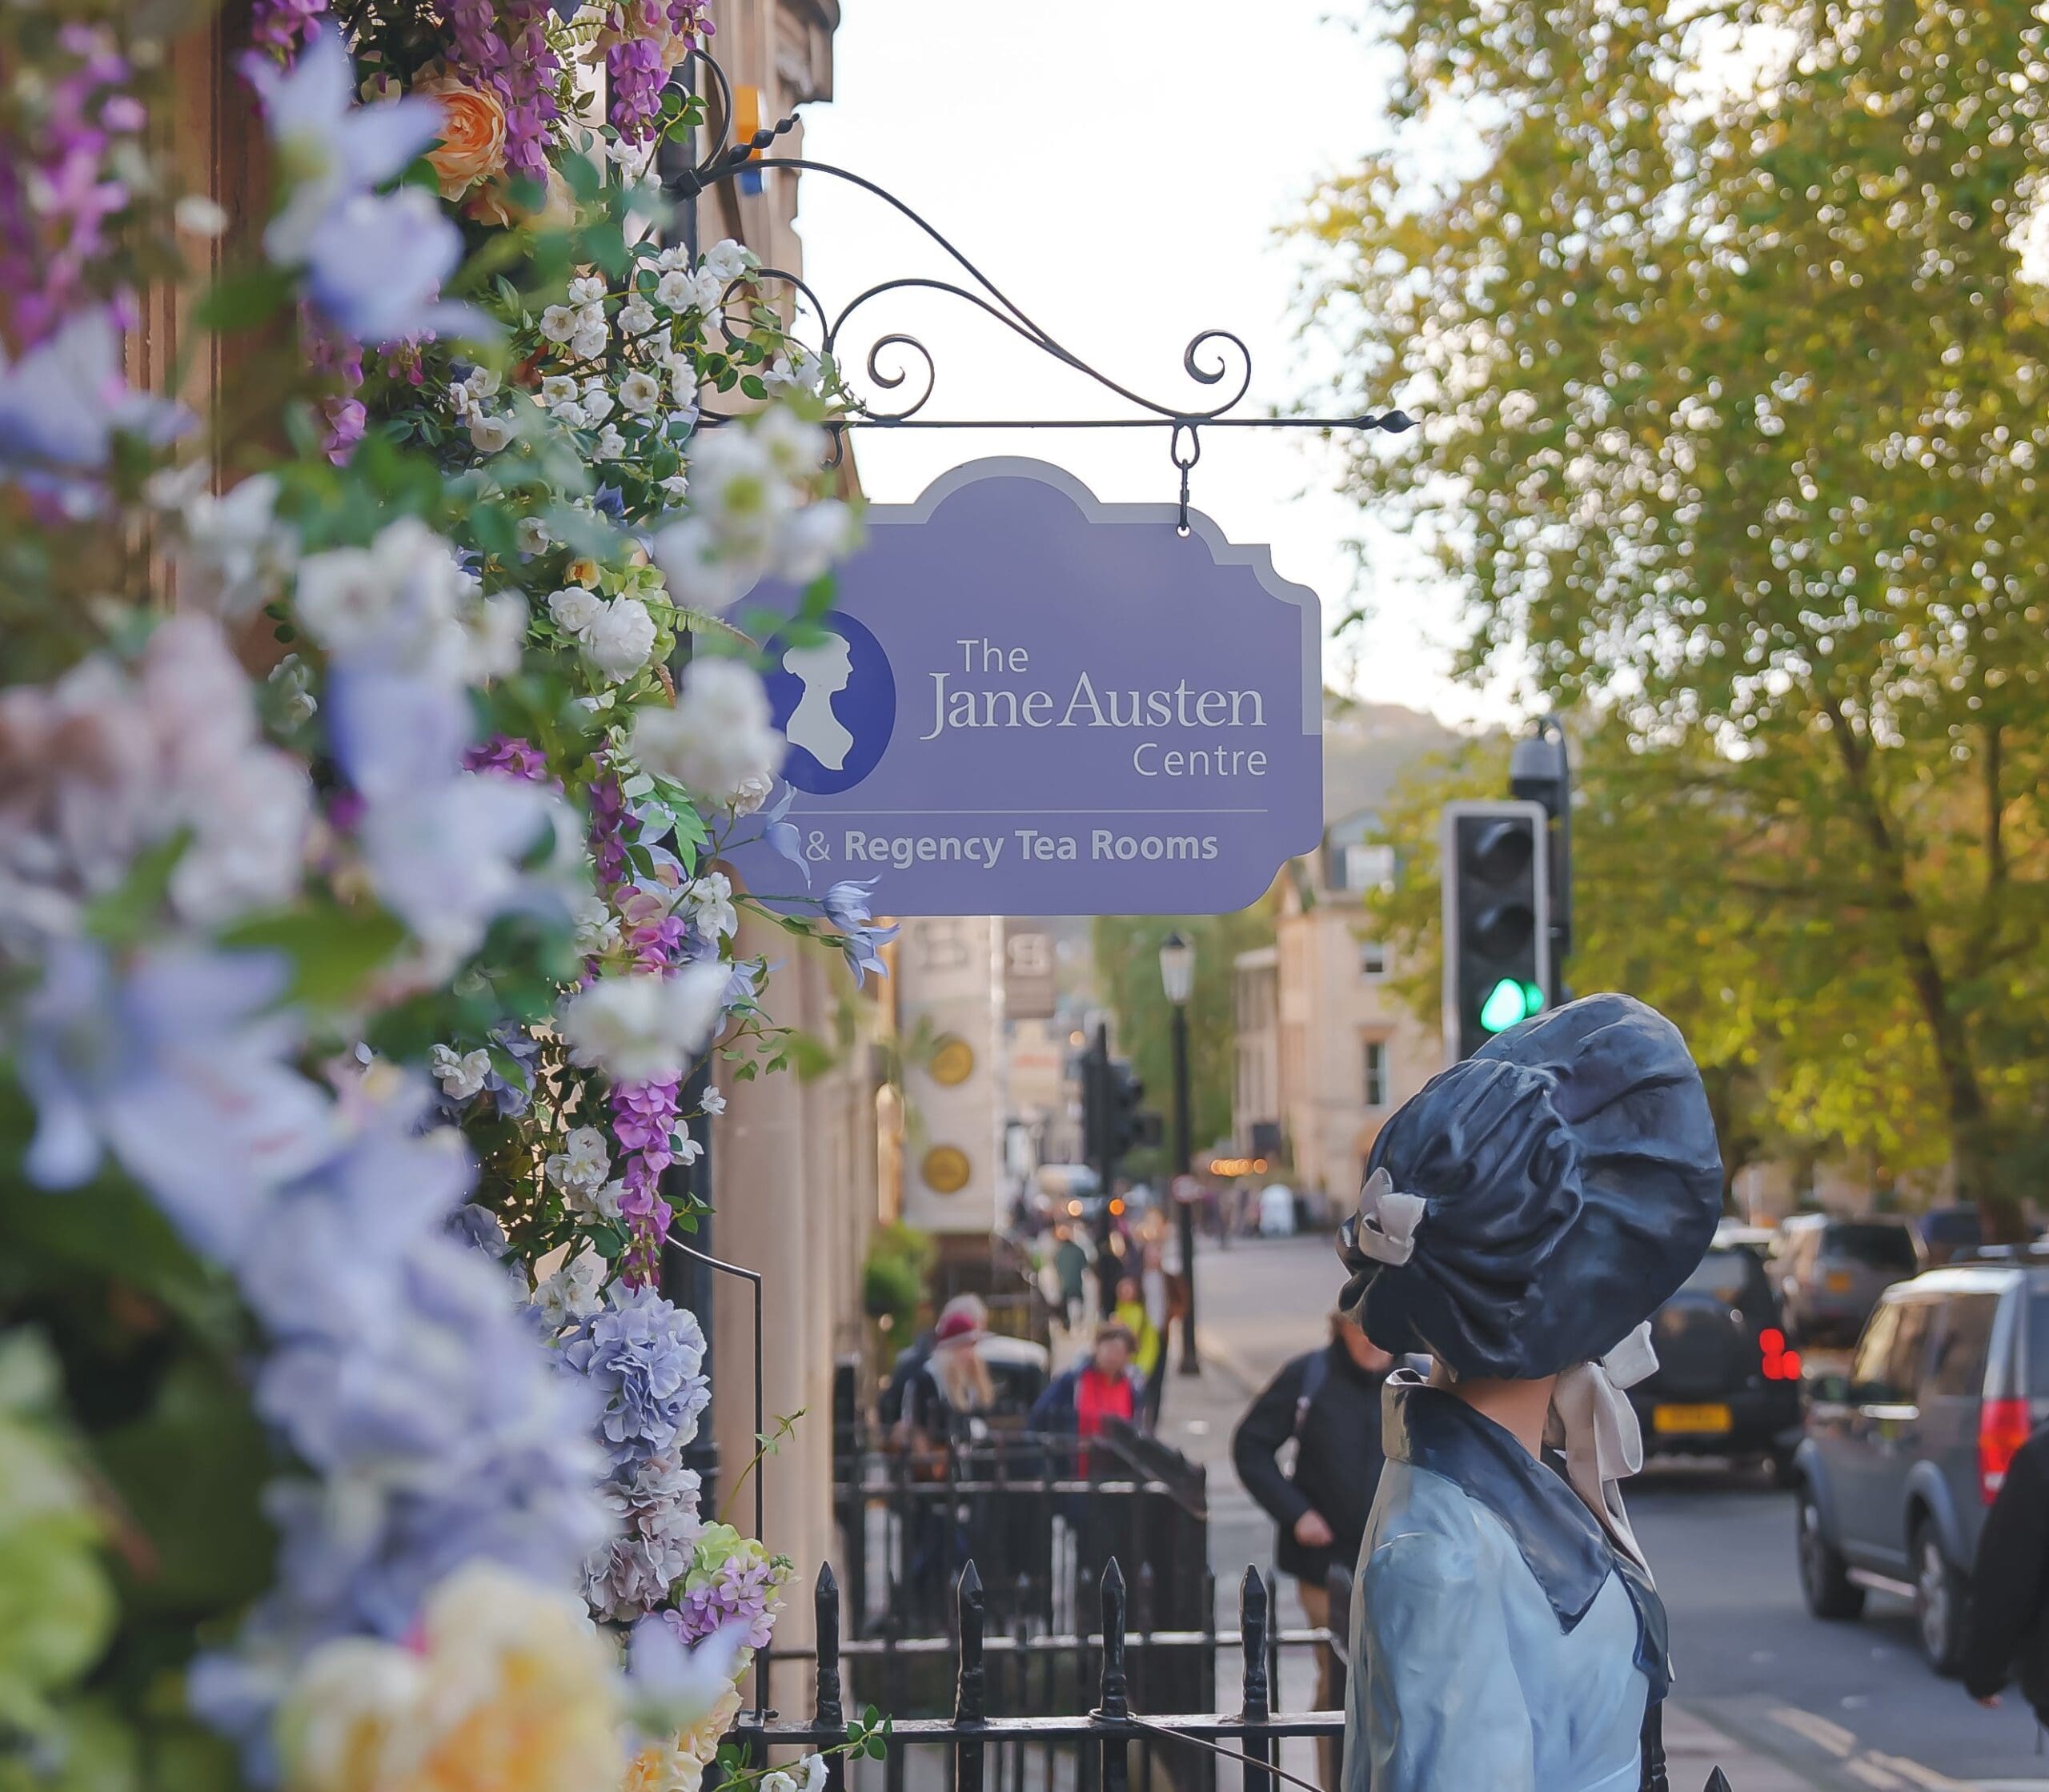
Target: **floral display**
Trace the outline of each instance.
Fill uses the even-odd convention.
[[[261,124],[266,214],[235,215],[183,180],[153,122],[173,100],[172,9],[71,0],[0,18],[0,1565],[26,1622],[0,1654],[0,1746],[43,1763],[177,1758],[198,1780],[319,1792],[695,1788],[740,1704],[737,1681],[770,1638],[792,1565],[701,1510],[688,1452],[711,1398],[700,1324],[663,1290],[664,1246],[695,1214],[684,1178],[724,1103],[712,1070],[744,1080],[788,1059],[755,923],[834,952],[856,980],[883,964],[867,886],[757,898],[724,868],[734,846],[765,839],[804,884],[756,643],[721,615],[768,575],[808,587],[790,635],[815,627],[857,523],[825,473],[836,373],[791,336],[740,244],[692,253],[664,240],[654,157],[700,110],[672,75],[711,30],[700,0],[256,0],[239,74]],[[166,293],[229,373],[158,390],[127,347]],[[776,1776],[816,1792],[818,1759]]]

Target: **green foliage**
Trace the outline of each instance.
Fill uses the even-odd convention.
[[[936,1257],[936,1247],[929,1235],[898,1221],[879,1228],[872,1237],[863,1271],[863,1307],[872,1319],[889,1319],[892,1333],[908,1333],[913,1326],[924,1300],[926,1280]]]
[[[1395,452],[1358,452],[1349,478],[1359,499],[1417,528],[1472,600],[1466,667],[1520,666],[1527,692],[1591,716],[1584,866],[1582,982],[1626,967],[1667,988],[1690,974],[1759,1079],[1770,1120],[1917,1161],[1947,1156],[1966,1193],[2004,1224],[2040,1153],[2049,1068],[2049,680],[2040,581],[2049,307],[2022,250],[2046,162],[2043,22],[2025,0],[1694,6],[1679,1],[1419,1],[1397,14],[1395,126],[1456,109],[1470,143],[1453,173],[1423,180],[1397,148],[1324,188],[1303,228],[1324,252],[1309,312],[1341,347],[1348,409],[1397,400],[1428,421]]]
[[[1235,1069],[1234,961],[1238,953],[1273,943],[1272,912],[1264,902],[1235,914],[1177,917],[1101,917],[1094,924],[1093,950],[1109,1005],[1117,1016],[1116,1050],[1130,1060],[1145,1090],[1144,1106],[1161,1115],[1167,1143],[1161,1153],[1135,1153],[1126,1167],[1134,1173],[1157,1175],[1166,1170],[1173,1141],[1171,1012],[1161,980],[1158,952],[1167,934],[1177,931],[1195,947],[1194,977],[1188,1010],[1193,1148],[1198,1154],[1231,1134]]]

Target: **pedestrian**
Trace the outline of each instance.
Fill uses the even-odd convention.
[[[957,1315],[965,1315],[975,1329],[986,1331],[987,1315],[984,1303],[972,1293],[955,1296],[943,1305],[932,1328],[921,1333],[896,1357],[889,1377],[878,1400],[877,1419],[884,1431],[900,1443],[907,1393],[914,1380],[921,1376],[935,1347],[938,1328]]]
[[[1164,1357],[1163,1336],[1151,1316],[1144,1299],[1141,1283],[1137,1278],[1128,1275],[1120,1281],[1112,1317],[1126,1329],[1134,1340],[1132,1365],[1137,1376],[1141,1387],[1140,1413],[1145,1429],[1150,1429],[1157,1413],[1154,1390]]]
[[[1123,1259],[1124,1239],[1106,1216],[1103,1235],[1097,1241],[1093,1271],[1098,1285],[1099,1317],[1106,1321],[1114,1313],[1117,1288],[1124,1276]]]
[[[1173,1311],[1172,1285],[1165,1267],[1163,1245],[1157,1235],[1144,1244],[1140,1254],[1139,1283],[1147,1318],[1161,1341],[1155,1371],[1148,1378],[1145,1391],[1148,1429],[1157,1433],[1161,1413]],[[1156,1233],[1165,1229],[1156,1225]]]
[[[1071,1331],[1079,1327],[1085,1313],[1087,1271],[1090,1260],[1089,1250],[1073,1228],[1063,1225],[1057,1229],[1053,1262],[1060,1288],[1065,1327]]]
[[[1967,1600],[1962,1677],[1966,1690],[1982,1705],[1996,1708],[2009,1678],[2017,1680],[2019,1692],[2043,1724],[2049,1724],[2049,1426],[2036,1430],[2012,1457],[1984,1524],[1975,1560]]]
[[[1289,1361],[1261,1392],[1237,1427],[1232,1440],[1233,1460],[1240,1482],[1277,1523],[1275,1566],[1296,1578],[1297,1595],[1309,1627],[1325,1630],[1332,1625],[1329,1579],[1333,1565],[1349,1570],[1357,1560],[1382,1468],[1381,1413],[1383,1388],[1395,1361],[1344,1314],[1333,1312],[1326,1343]],[[1317,1710],[1333,1709],[1338,1694],[1335,1652],[1318,1650]],[[1324,1783],[1335,1785],[1335,1744],[1325,1750]],[[1277,1458],[1291,1440],[1296,1447],[1292,1473],[1284,1473]]]
[[[993,1379],[980,1347],[986,1337],[986,1310],[980,1299],[967,1295],[949,1303],[935,1327],[932,1347],[918,1373],[910,1378],[905,1393],[902,1424],[912,1443],[914,1461],[920,1453],[944,1455],[945,1449],[975,1436],[975,1424],[995,1405]]]
[[[1100,1434],[1112,1418],[1134,1423],[1137,1411],[1137,1387],[1131,1369],[1137,1341],[1128,1326],[1109,1319],[1097,1325],[1089,1355],[1049,1383],[1031,1409],[1028,1422],[1033,1431],[1049,1435],[1076,1437],[1084,1442]]]
[[[1511,1028],[1436,1077],[1392,1116],[1374,1140],[1357,1212],[1340,1234],[1349,1279],[1342,1303],[1374,1344],[1395,1354],[1427,1349],[1435,1362],[1427,1381],[1407,1368],[1390,1374],[1383,1397],[1386,1457],[1354,1579],[1344,1792],[1622,1792],[1666,1785],[1660,1710],[1670,1682],[1666,1615],[1622,1501],[1618,1481],[1642,1465],[1642,1441],[1626,1389],[1655,1368],[1648,1320],[1704,1257],[1722,1209],[1722,1170],[1705,1089],[1677,1028],[1630,997],[1604,994],[1574,1002]],[[1544,1459],[1547,1439],[1562,1452],[1562,1472]]]

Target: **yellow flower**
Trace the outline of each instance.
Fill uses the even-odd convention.
[[[279,1730],[287,1792],[588,1792],[618,1782],[621,1713],[612,1655],[576,1600],[547,1590],[496,1565],[475,1564],[455,1571],[429,1596],[415,1648],[351,1638],[323,1646],[305,1662],[280,1712]]]
[[[699,1792],[704,1769],[716,1758],[720,1741],[729,1729],[741,1706],[737,1685],[729,1687],[715,1707],[695,1726],[679,1734],[671,1743],[644,1749],[628,1766],[623,1792]]]

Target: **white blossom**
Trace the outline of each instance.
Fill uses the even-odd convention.
[[[579,383],[573,376],[563,375],[551,375],[543,378],[539,395],[541,403],[551,409],[561,404],[576,403],[579,391]]]
[[[470,417],[468,431],[473,444],[482,453],[491,454],[500,451],[509,445],[518,432],[510,413],[491,414],[479,412]]]
[[[774,561],[779,575],[801,586],[819,578],[853,545],[854,512],[843,500],[829,498],[817,501],[789,518],[779,533]]]
[[[465,1102],[481,1093],[491,1067],[488,1051],[481,1048],[460,1054],[447,1045],[436,1044],[429,1052],[429,1067],[449,1099]]]
[[[299,568],[295,609],[311,637],[338,658],[459,683],[467,680],[478,654],[463,617],[473,603],[474,582],[463,571],[451,546],[418,518],[406,517],[386,526],[367,547],[339,547],[306,557]]]
[[[786,750],[783,736],[771,726],[771,708],[760,679],[752,669],[732,659],[699,658],[684,669],[675,705],[643,707],[636,715],[629,748],[641,768],[723,806],[748,780],[775,775]]]
[[[584,275],[572,279],[568,289],[569,304],[581,308],[587,308],[601,303],[606,295],[606,287],[603,279],[593,275]]]
[[[773,774],[760,774],[744,780],[736,788],[732,799],[736,817],[742,817],[758,812],[772,796],[776,782]]]
[[[730,880],[725,874],[714,872],[699,876],[691,885],[686,896],[692,918],[700,932],[713,938],[722,938],[736,932],[738,919]]]
[[[625,438],[616,425],[607,423],[599,433],[593,446],[593,457],[599,460],[619,460],[625,458],[628,452],[628,444]]]
[[[636,371],[628,374],[620,383],[619,389],[619,403],[631,413],[644,416],[652,414],[661,402],[661,383],[652,375],[644,371]]]
[[[610,415],[614,407],[613,397],[601,379],[593,375],[585,382],[581,402],[584,415],[593,425],[601,423]]]
[[[693,303],[696,288],[692,275],[684,271],[673,269],[664,273],[657,283],[655,296],[660,303],[672,311],[680,312],[688,310]]]
[[[574,946],[579,954],[587,958],[601,956],[617,946],[620,937],[620,920],[616,912],[603,897],[594,895],[585,897],[578,906],[575,916]]]
[[[708,1085],[704,1091],[700,1103],[701,1112],[706,1117],[716,1117],[724,1114],[726,1110],[726,1100],[722,1092],[715,1085]]]
[[[687,1125],[680,1122],[673,1130],[670,1144],[675,1163],[685,1167],[696,1163],[704,1154],[704,1146],[692,1136]]]
[[[573,307],[557,304],[547,307],[543,313],[539,328],[544,339],[559,344],[568,343],[575,333],[579,322],[578,311]]]
[[[598,1128],[586,1126],[573,1129],[565,1139],[563,1153],[550,1155],[544,1163],[544,1174],[550,1185],[567,1195],[575,1192],[587,1196],[602,1186],[610,1177],[611,1165],[604,1134]]]
[[[637,337],[654,330],[659,320],[656,311],[644,296],[636,294],[621,310],[617,319],[619,327],[624,335]]]
[[[702,257],[702,269],[727,283],[749,272],[757,263],[752,253],[732,239],[725,239],[713,245]]]
[[[678,407],[687,410],[698,403],[700,387],[694,363],[688,355],[678,355],[670,358],[668,365],[673,402]]]
[[[535,1292],[534,1302],[549,1330],[558,1330],[565,1325],[577,1322],[599,1311],[603,1304],[602,1286],[606,1272],[604,1261],[594,1249],[587,1248],[539,1284]]]
[[[657,631],[646,606],[637,599],[622,597],[608,604],[595,619],[583,640],[585,652],[593,665],[611,679],[623,679],[640,670],[648,661],[656,643]]]
[[[223,495],[201,487],[181,505],[182,536],[174,553],[180,572],[179,600],[235,620],[246,615],[280,590],[297,551],[297,532],[274,515],[280,483],[273,474],[259,473],[244,479]]]
[[[570,586],[555,591],[547,599],[550,615],[558,629],[580,642],[587,640],[592,627],[603,611],[603,601],[596,592],[581,586]]]
[[[559,1014],[559,1026],[575,1064],[603,1072],[612,1081],[633,1083],[680,1078],[712,1037],[729,972],[723,964],[705,960],[665,976],[637,974],[601,976],[571,995]]]
[[[466,606],[460,619],[469,647],[464,668],[465,682],[477,685],[511,676],[519,670],[530,614],[524,599],[515,592],[501,592]]]
[[[530,557],[543,552],[553,542],[554,538],[543,519],[529,516],[520,519],[515,527],[515,542],[519,552]]]

